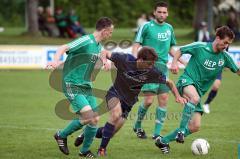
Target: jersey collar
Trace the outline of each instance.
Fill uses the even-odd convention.
[[[208,44],[210,49],[211,49],[211,53],[215,54],[216,55],[220,54],[221,53],[223,52],[215,52],[213,49],[213,42],[212,42]]]
[[[164,22],[161,24],[157,23],[153,18],[152,22],[153,20],[153,23],[159,26],[162,26],[166,23]]]

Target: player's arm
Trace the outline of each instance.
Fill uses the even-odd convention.
[[[136,58],[137,56],[137,52],[138,54],[139,49],[141,49],[142,45],[139,43],[134,43],[132,49],[132,53]]]
[[[225,67],[229,68],[232,72],[238,74],[240,77],[240,68],[239,67],[230,56],[226,53],[227,54],[224,54],[226,57]]]
[[[106,50],[102,50],[100,54],[100,58],[102,59],[104,65],[107,61],[107,60],[111,58],[112,52]]]
[[[67,45],[63,45],[62,46],[61,45],[54,56],[54,57],[53,61],[48,63],[47,66],[47,68],[51,68],[55,69],[56,68],[61,64],[64,62],[60,61],[61,56],[67,51],[69,50],[69,47]]]
[[[173,74],[177,74],[179,70],[177,63],[177,62],[181,56],[182,55],[180,49],[176,51],[173,57],[173,59],[170,69]]]
[[[109,61],[112,55],[112,52],[106,50],[102,50],[100,54],[100,57],[103,63],[103,66],[104,70],[108,71],[109,70],[111,69],[111,62]]]
[[[137,59],[137,54],[140,49],[142,48],[142,44],[145,37],[147,25],[143,24],[145,25],[143,25],[139,28],[134,41],[135,43],[133,44],[132,51],[133,57],[134,55]]]
[[[176,87],[176,86],[172,80],[168,79],[166,80],[166,84],[171,90],[171,91],[175,97],[176,102],[183,104],[187,103],[187,100],[185,98],[181,97]]]
[[[177,44],[175,34],[173,29],[171,26],[171,33],[172,31],[171,35],[171,39],[170,46],[171,46],[169,52],[169,53],[173,58],[175,54],[176,53],[176,49],[174,49],[174,46],[176,46],[176,42]],[[188,63],[180,58],[177,60],[182,64],[186,66],[187,64]]]
[[[174,48],[175,47],[171,47],[169,53],[173,58],[176,52]],[[185,66],[187,65],[187,62],[180,58],[179,57],[178,61]]]
[[[161,83],[165,84],[170,88],[172,93],[174,94],[176,101],[177,102],[183,104],[187,102],[187,100],[186,99],[181,97],[176,87],[176,86],[172,80],[168,79],[167,78],[165,75],[154,67],[150,72],[148,72],[151,76],[151,78],[149,78],[144,82],[149,83]]]

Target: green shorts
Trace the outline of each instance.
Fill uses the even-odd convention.
[[[70,101],[72,110],[76,113],[82,110],[85,106],[90,105],[93,111],[96,111],[97,105],[96,99],[93,95],[92,92],[92,88],[88,86],[82,86],[76,85],[69,83],[65,83],[63,86],[63,90],[65,95],[68,99]]]
[[[179,92],[182,97],[183,93],[183,88],[189,85],[193,85],[196,89],[200,97],[200,101],[197,105],[195,109],[195,112],[200,112],[198,113],[203,114],[203,109],[201,103],[201,101],[202,93],[194,82],[191,78],[184,74],[180,76],[178,80],[176,85]]]
[[[150,92],[156,94],[168,93],[170,90],[170,88],[165,84],[151,83],[147,83],[149,84],[144,84],[141,90],[143,93]],[[162,73],[166,75],[167,79],[169,76],[168,69],[166,65],[167,64],[155,64],[155,67],[159,69]]]
[[[144,84],[141,90],[143,93],[150,92],[156,94],[168,93],[170,89],[166,84],[158,84],[154,83],[150,83],[148,84]]]

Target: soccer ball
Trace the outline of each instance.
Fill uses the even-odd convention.
[[[208,142],[204,139],[197,139],[193,141],[191,147],[192,153],[195,155],[204,155],[208,154],[208,152],[210,148],[210,146]]]

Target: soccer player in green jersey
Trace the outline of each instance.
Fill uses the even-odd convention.
[[[216,36],[215,40],[211,43],[200,42],[196,42],[182,47],[176,53],[173,59],[171,70],[174,74],[178,72],[177,60],[181,57],[182,54],[190,54],[191,57],[183,73],[179,78],[177,83],[177,87],[181,95],[188,100],[183,110],[182,117],[179,127],[171,133],[163,137],[158,137],[155,142],[156,146],[160,148],[163,153],[169,153],[169,142],[175,140],[180,143],[184,143],[184,138],[192,133],[199,131],[201,123],[201,116],[203,112],[200,102],[201,98],[207,91],[211,86],[220,72],[226,67],[230,69],[231,71],[240,75],[240,71],[238,67],[231,58],[225,50],[232,42],[235,36],[233,32],[226,26],[222,26],[216,30]]]
[[[63,91],[65,95],[71,103],[71,108],[75,113],[80,115],[80,118],[72,120],[65,128],[57,132],[54,136],[56,140],[59,147],[60,151],[67,155],[69,154],[67,143],[67,137],[74,132],[80,129],[85,125],[86,125],[84,132],[85,137],[84,139],[82,148],[80,149],[79,156],[91,158],[95,156],[93,155],[89,149],[97,130],[97,123],[99,118],[96,114],[96,98],[93,96],[92,91],[91,74],[98,58],[98,54],[101,52],[102,48],[100,42],[107,39],[111,37],[113,30],[113,25],[112,20],[106,17],[103,17],[98,20],[96,24],[96,31],[92,34],[86,35],[60,47],[55,55],[53,62],[47,65],[55,68],[60,64],[59,60],[62,55],[66,52],[68,56],[64,64],[63,73]]]
[[[168,16],[168,4],[164,2],[159,2],[155,4],[154,13],[155,19],[148,22],[141,26],[138,31],[136,35],[135,42],[132,52],[136,56],[139,49],[143,46],[149,46],[155,49],[158,55],[158,59],[155,65],[156,69],[157,68],[167,76],[168,76],[167,61],[168,63],[168,53],[173,56],[175,52],[173,47],[176,43],[175,35],[174,34],[173,27],[169,24],[165,22]],[[152,138],[154,139],[159,136],[166,116],[166,108],[168,99],[169,89],[166,85],[162,84],[156,84],[150,83],[152,84],[145,84],[142,89],[144,95],[144,99],[143,103],[139,106],[137,119],[134,125],[133,129],[139,138],[145,138],[147,137],[144,130],[142,128],[141,124],[144,117],[148,109],[151,105],[153,103],[154,95],[157,95],[159,105],[156,109],[156,116],[154,133]]]

